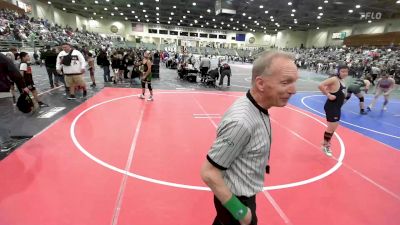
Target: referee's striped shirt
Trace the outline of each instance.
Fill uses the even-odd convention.
[[[251,95],[249,91],[246,95],[236,100],[224,115],[217,129],[217,137],[207,156],[208,161],[213,165],[223,171],[223,179],[233,194],[237,196],[245,196],[250,197],[263,190],[264,176],[269,158],[271,142],[271,128],[268,111],[259,106]]]

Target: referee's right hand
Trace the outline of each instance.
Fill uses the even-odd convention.
[[[26,93],[29,93],[31,91],[26,87],[22,90]]]
[[[239,221],[241,225],[250,225],[252,220],[252,214],[250,209],[248,208],[247,214],[246,215],[243,219]]]

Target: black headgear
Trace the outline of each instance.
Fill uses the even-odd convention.
[[[340,70],[343,69],[349,69],[349,67],[345,64],[339,64],[337,67],[337,73],[336,74],[339,78],[340,74]]]

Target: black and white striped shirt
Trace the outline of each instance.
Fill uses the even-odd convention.
[[[245,196],[250,197],[261,191],[264,185],[264,177],[268,163],[270,153],[271,139],[271,128],[268,111],[259,106],[248,91],[247,95],[240,98],[232,105],[224,115],[220,124],[217,130],[217,137],[207,156],[208,161],[213,165],[223,171],[223,179],[233,194],[237,196]]]

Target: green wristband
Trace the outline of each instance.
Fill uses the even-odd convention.
[[[246,216],[248,209],[235,195],[231,195],[233,196],[224,204],[224,206],[233,216],[236,220],[241,220]]]

